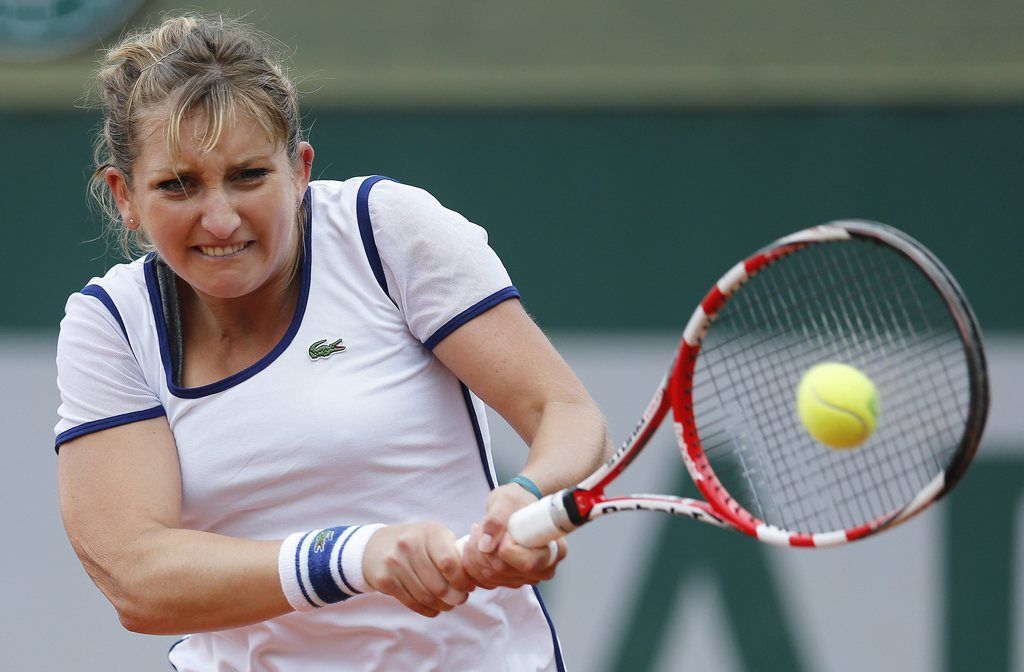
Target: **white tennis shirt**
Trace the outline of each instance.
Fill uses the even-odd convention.
[[[349,524],[438,520],[460,535],[484,514],[486,498],[495,481],[483,404],[431,354],[431,348],[460,325],[517,293],[500,261],[487,244],[484,230],[444,207],[427,192],[376,177],[311,182],[301,292],[294,318],[282,341],[262,361],[221,381],[195,388],[177,387],[171,374],[167,335],[152,256],[117,266],[69,298],[58,344],[58,383],[62,397],[56,444],[105,428],[166,415],[177,446],[182,478],[182,527],[245,538],[282,539],[293,532]],[[310,612],[295,612],[248,627],[188,636],[172,648],[169,659],[178,672],[237,671],[295,672],[364,670],[527,671],[564,669],[553,627],[535,589],[475,591],[467,603],[432,620],[415,614],[390,597],[371,593]],[[313,357],[340,339],[331,355]]]

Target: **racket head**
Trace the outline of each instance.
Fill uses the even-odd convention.
[[[985,360],[979,325],[959,285],[933,254],[905,233],[875,222],[849,220],[814,227],[776,241],[730,269],[706,295],[688,323],[667,386],[678,442],[691,477],[714,511],[736,528],[769,543],[794,546],[831,546],[862,538],[910,518],[949,491],[965,473],[978,447],[986,419],[989,394]],[[855,365],[874,381],[881,401],[877,429],[857,448],[839,451],[817,443],[801,425],[795,409],[795,390],[804,371],[827,360]]]

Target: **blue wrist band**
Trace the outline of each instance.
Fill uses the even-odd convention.
[[[282,589],[290,605],[297,611],[307,611],[345,600],[354,595],[372,591],[362,572],[362,559],[369,538],[384,525],[378,524],[343,526],[296,533],[288,536],[283,542],[279,551],[278,568]]]
[[[510,480],[509,483],[514,483],[519,485],[535,496],[538,500],[543,497],[542,493],[538,486],[530,479],[524,475],[520,474]]]

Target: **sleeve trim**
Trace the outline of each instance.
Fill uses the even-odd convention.
[[[390,178],[378,175],[367,178],[361,184],[357,193],[356,204],[357,221],[361,239],[367,259],[375,278],[387,297],[394,303],[394,301],[389,292],[383,266],[374,238],[369,211],[369,197],[370,191],[374,185],[381,181],[395,181]]]
[[[98,299],[108,310],[116,320],[121,329],[126,341],[131,349],[131,345],[124,322],[114,302],[106,290],[99,285],[91,284],[84,287],[81,291],[82,294]]]
[[[62,444],[78,437],[106,429],[166,415],[165,409],[161,405],[149,409],[127,413],[81,424],[58,435],[55,440],[55,450],[58,454]]]
[[[514,286],[509,286],[494,293],[458,314],[441,327],[424,342],[425,347],[431,350],[446,337],[467,322],[489,310],[500,303],[513,298],[519,298],[520,294]]]

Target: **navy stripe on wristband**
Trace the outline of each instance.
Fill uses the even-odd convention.
[[[350,528],[343,526],[321,530],[313,539],[307,552],[307,562],[309,582],[312,589],[324,604],[332,604],[347,599],[350,595],[342,591],[334,580],[331,569],[334,545],[340,543],[344,533]]]
[[[290,605],[297,611],[306,611],[346,600],[350,597],[372,590],[362,572],[362,561],[369,539],[385,525],[376,523],[350,526],[341,526],[291,534],[283,541],[279,553],[278,567],[282,590]]]
[[[296,547],[295,556],[295,572],[297,584],[301,591],[302,595],[312,608],[320,606],[311,599],[307,590],[302,580],[302,573],[303,559],[300,554],[302,549],[303,543],[311,532],[307,532],[299,537]]]
[[[301,585],[317,598],[318,606],[336,603],[351,597],[341,589],[333,578],[331,569],[332,559],[338,561],[333,552],[336,545],[347,539],[357,527],[339,526],[321,530],[307,542],[299,546],[299,551],[305,562],[305,568],[300,566],[297,577]]]
[[[339,547],[338,557],[335,564],[338,569],[338,577],[344,586],[349,595],[354,595],[362,593],[351,584],[347,578],[342,560],[344,556],[345,547],[355,533],[358,528],[352,532],[353,533],[346,536],[344,540],[340,542]]]
[[[510,480],[509,483],[514,483],[519,485],[534,495],[537,499],[541,499],[544,496],[538,486],[530,479],[524,475],[520,474]]]

